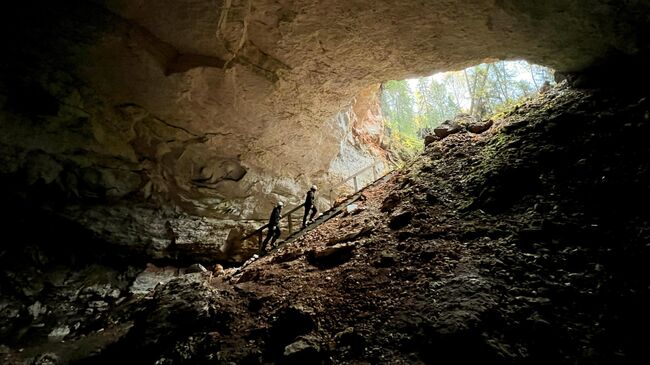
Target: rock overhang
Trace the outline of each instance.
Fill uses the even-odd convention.
[[[4,60],[0,80],[3,135],[0,140],[6,162],[0,172],[13,176],[29,176],[26,186],[40,180],[57,188],[67,205],[135,202],[170,207],[171,211],[230,219],[261,217],[280,198],[299,203],[301,191],[315,181],[322,185],[335,176],[348,174],[344,163],[334,163],[347,133],[335,117],[363,89],[384,80],[466,67],[488,59],[522,58],[566,72],[576,72],[620,56],[633,56],[647,51],[648,1],[614,3],[600,0],[523,2],[512,0],[445,1],[441,2],[403,1],[206,0],[160,1],[96,0],[57,4],[34,1],[23,2],[18,11],[5,11],[4,36],[13,50]]]

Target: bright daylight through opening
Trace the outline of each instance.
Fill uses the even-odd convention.
[[[386,122],[392,150],[403,156],[408,156],[423,149],[423,138],[444,121],[453,119],[460,114],[466,114],[479,119],[487,119],[512,107],[526,98],[548,87],[553,81],[553,69],[523,61],[500,61],[477,65],[463,70],[438,73],[430,76],[400,80],[392,80],[382,84],[381,101],[382,112]]]

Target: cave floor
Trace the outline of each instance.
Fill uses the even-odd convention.
[[[21,354],[5,346],[5,363],[19,363],[41,352],[54,352],[62,363],[112,363],[126,359],[140,363],[173,364],[231,363],[244,364],[280,363],[285,364],[422,364],[478,361],[505,364],[638,364],[650,354],[648,334],[649,283],[645,264],[650,256],[650,220],[645,208],[650,172],[647,143],[640,137],[648,132],[648,100],[643,98],[557,88],[524,103],[496,119],[493,127],[483,134],[459,133],[428,145],[421,156],[386,182],[366,190],[358,211],[335,217],[291,243],[243,267],[228,270],[221,277],[210,273],[186,275],[112,308],[106,329],[91,335],[111,337],[101,344],[72,336],[65,345],[25,349]],[[84,356],[73,356],[60,349],[85,345]]]

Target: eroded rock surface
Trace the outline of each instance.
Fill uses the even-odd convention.
[[[138,238],[118,231],[120,226],[106,227],[108,233],[92,228],[136,204],[155,213],[165,206],[165,217],[151,225],[194,226],[195,220],[182,214],[229,220],[264,218],[279,198],[296,204],[304,191],[313,182],[325,187],[371,161],[382,160],[382,135],[376,122],[356,123],[359,119],[376,120],[378,113],[372,102],[378,81],[465,67],[490,58],[523,58],[564,71],[577,71],[614,55],[633,55],[647,49],[646,38],[648,5],[646,1],[616,3],[596,0],[577,2],[551,1],[535,4],[511,0],[466,2],[362,1],[189,0],[179,1],[74,1],[66,4],[31,0],[2,6],[2,36],[7,52],[0,70],[0,143],[3,190],[16,194],[8,202],[54,210],[79,206],[82,213],[65,216],[88,227],[103,240],[119,239],[116,234],[138,242]],[[143,226],[142,241],[160,241],[167,231],[163,228],[152,234]],[[234,226],[225,221],[212,229],[222,231]],[[351,164],[349,155],[361,163]],[[212,244],[196,240],[197,246]]]
[[[563,85],[510,111],[484,134],[457,133],[427,147],[420,159],[385,182],[364,192],[363,211],[353,215],[339,215],[265,257],[252,259],[244,267],[227,269],[220,277],[192,273],[160,285],[141,300],[112,305],[99,318],[110,318],[102,332],[95,328],[86,336],[114,344],[76,358],[65,349],[88,346],[85,339],[71,329],[65,342],[42,348],[31,338],[0,347],[3,363],[21,363],[26,359],[52,355],[63,361],[85,359],[86,363],[112,363],[135,359],[143,363],[182,364],[219,362],[250,363],[352,363],[421,364],[440,363],[577,364],[644,364],[650,353],[646,328],[650,324],[647,268],[650,219],[647,210],[650,163],[647,159],[648,98],[634,93],[570,90]],[[26,313],[29,321],[7,320],[6,324],[29,326],[40,305],[52,305],[36,294],[45,285],[32,285],[27,293],[32,300],[28,305],[3,303],[3,313]],[[109,302],[113,290],[98,284],[86,290],[91,303],[102,297]],[[334,253],[340,247],[353,247],[341,251],[343,259],[314,266],[316,253]],[[394,212],[412,212],[409,224],[393,231],[390,226]],[[43,334],[60,327],[73,328],[64,319]],[[3,275],[3,288],[14,277]],[[60,282],[55,274],[49,282]]]

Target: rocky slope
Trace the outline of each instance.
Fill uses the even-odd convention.
[[[40,208],[48,215],[55,213],[91,233],[100,241],[116,244],[115,250],[125,246],[129,255],[174,258],[174,243],[196,244],[198,252],[218,252],[211,259],[231,259],[226,241],[235,220],[264,218],[277,199],[296,199],[313,181],[324,187],[358,168],[345,157],[351,152],[360,162],[382,158],[370,148],[353,148],[345,141],[351,132],[345,110],[368,86],[390,79],[459,68],[492,58],[523,58],[564,71],[578,71],[616,57],[639,54],[647,49],[648,1],[613,2],[602,0],[529,2],[498,0],[424,2],[420,1],[194,0],[78,0],[63,2],[28,0],[2,3],[0,33],[7,52],[0,62],[0,185],[9,212]],[[14,214],[8,213],[2,220],[8,230],[15,226]],[[219,240],[201,240],[212,231],[219,231]],[[189,230],[201,231],[195,240]]]
[[[130,362],[167,364],[236,363],[244,364],[293,363],[413,364],[486,362],[504,364],[641,364],[650,354],[648,335],[650,294],[646,263],[650,257],[650,217],[647,213],[650,172],[647,140],[650,104],[644,94],[625,90],[574,90],[563,86],[540,96],[495,119],[493,128],[480,135],[462,132],[430,144],[419,159],[385,183],[369,189],[359,212],[334,218],[297,240],[258,260],[223,274],[190,274],[156,287],[150,295],[132,297],[125,303],[112,303],[96,329],[65,335],[66,344],[44,343],[36,337],[25,337],[1,349],[6,363],[18,363],[27,358],[58,358],[59,362],[96,363]]]

